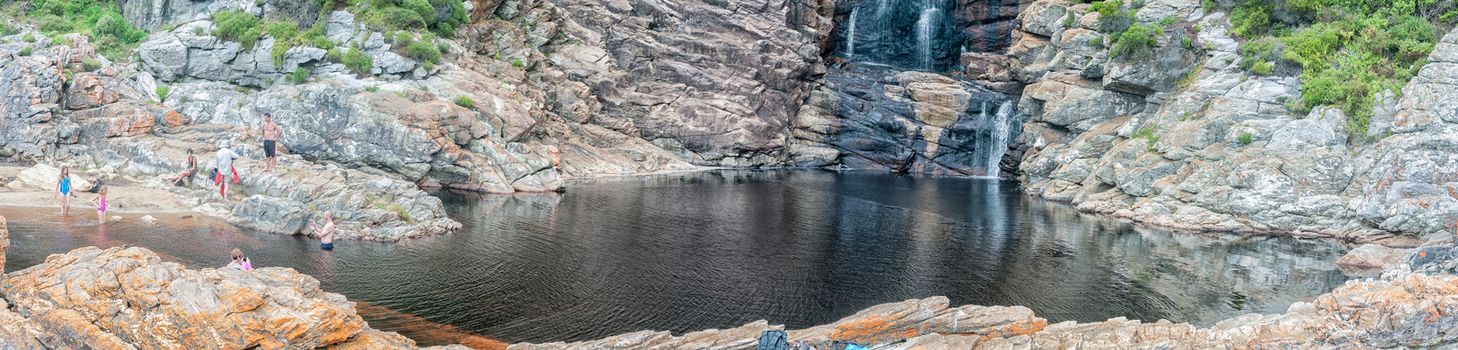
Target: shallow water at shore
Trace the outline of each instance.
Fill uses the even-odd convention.
[[[1024,305],[1050,320],[1096,321],[1119,316],[1152,321],[1160,318],[1204,324],[1247,312],[1282,312],[1291,303],[1323,293],[1346,279],[1332,263],[1346,248],[1331,242],[1275,237],[1181,234],[1082,215],[1068,206],[1027,198],[1013,182],[958,178],[925,178],[872,174],[839,174],[815,171],[715,172],[595,180],[577,184],[564,194],[485,196],[442,193],[452,216],[466,226],[459,233],[398,243],[339,242],[334,252],[320,252],[314,240],[247,232],[211,220],[159,215],[165,225],[147,228],[133,216],[103,228],[82,216],[63,219],[52,213],[0,208],[0,214],[10,218],[13,240],[8,270],[40,263],[46,255],[84,246],[139,245],[194,268],[224,265],[230,247],[242,247],[258,266],[288,266],[321,279],[321,287],[370,304],[360,309],[380,329],[401,331],[428,344],[479,335],[510,341],[582,340],[646,329],[683,331],[732,327],[760,319],[799,328],[828,323],[874,304],[938,295],[948,295],[954,304]]]

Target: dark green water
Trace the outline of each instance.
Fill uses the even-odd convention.
[[[1290,304],[1326,292],[1346,279],[1332,263],[1346,249],[1335,243],[1284,238],[1173,233],[1079,214],[1069,206],[1028,198],[1011,182],[958,178],[929,178],[808,171],[756,172],[733,171],[600,180],[573,185],[567,193],[506,196],[443,194],[451,215],[465,225],[459,233],[398,243],[340,242],[334,252],[320,252],[312,240],[254,233],[209,221],[162,216],[167,225],[145,228],[133,218],[98,228],[87,216],[64,219],[51,212],[0,210],[11,222],[13,245],[8,254],[10,271],[39,263],[48,255],[84,246],[141,245],[194,268],[225,265],[230,248],[242,247],[258,266],[288,266],[318,278],[326,290],[481,335],[511,341],[581,340],[646,329],[683,331],[731,327],[762,319],[796,328],[831,322],[874,304],[939,295],[949,296],[954,304],[1024,305],[1052,321],[1093,321],[1116,317],[1208,323],[1247,312],[1282,312]],[[409,332],[420,319],[366,313],[379,328]]]

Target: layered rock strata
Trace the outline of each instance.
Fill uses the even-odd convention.
[[[1167,17],[1178,20],[1164,30],[1150,59],[1135,62],[1108,57],[1107,35],[1098,31],[1101,21],[1086,5],[1057,1],[1037,1],[1025,7],[1008,53],[1015,78],[1027,84],[1018,108],[1030,116],[1021,137],[1030,148],[1020,167],[1027,190],[1049,200],[1072,202],[1081,210],[1181,229],[1326,237],[1410,247],[1450,230],[1458,203],[1448,183],[1458,158],[1451,146],[1458,137],[1443,116],[1444,93],[1452,93],[1450,64],[1458,55],[1458,32],[1444,36],[1425,66],[1400,94],[1384,93],[1377,99],[1370,133],[1355,141],[1346,129],[1346,115],[1335,109],[1318,107],[1305,114],[1291,111],[1286,105],[1301,98],[1300,80],[1287,71],[1268,76],[1251,75],[1238,67],[1240,42],[1229,34],[1228,14],[1221,12],[1206,13],[1196,2],[1155,1],[1135,10],[1137,20],[1152,25]]]
[[[1066,322],[1051,324],[1022,307],[948,306],[947,298],[937,297],[878,305],[831,324],[787,332],[789,342],[827,348],[835,344],[856,344],[874,349],[1054,349],[1075,348],[1160,349],[1200,349],[1238,347],[1265,348],[1362,348],[1441,347],[1458,344],[1458,336],[1447,331],[1458,325],[1458,276],[1392,273],[1382,279],[1354,280],[1308,303],[1294,303],[1285,314],[1267,315],[1251,314],[1228,319],[1207,328],[1161,321],[1150,323],[1120,318],[1088,323]],[[783,328],[760,321],[734,329],[701,331],[674,336],[666,332],[642,331],[586,342],[511,345],[512,350],[602,349],[683,349],[688,348],[753,349],[762,331]]]
[[[0,346],[18,349],[61,349],[82,348],[105,349],[303,349],[315,348],[346,349],[416,349],[414,342],[397,334],[370,329],[343,296],[319,290],[319,281],[290,269],[270,267],[247,271],[232,268],[189,270],[176,263],[162,262],[157,255],[143,248],[112,248],[103,250],[91,247],[49,257],[44,263],[6,275],[0,290],[0,321]],[[438,349],[466,349],[458,345]]]

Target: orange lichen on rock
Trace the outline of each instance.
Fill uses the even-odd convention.
[[[352,304],[341,295],[320,291],[318,281],[291,269],[271,267],[253,270],[223,269],[188,270],[176,263],[162,262],[157,255],[141,247],[120,247],[103,250],[91,246],[48,258],[46,262],[7,277],[0,292],[20,316],[49,338],[42,338],[46,343],[78,348],[113,349],[297,349],[323,347],[360,339],[353,348],[415,348],[412,341],[397,342],[399,335],[370,330]],[[401,346],[369,347],[381,343]],[[0,340],[0,348],[7,348],[6,342]],[[373,332],[362,338],[356,335]]]

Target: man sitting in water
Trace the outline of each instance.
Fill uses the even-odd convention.
[[[332,216],[332,212],[325,212],[323,220],[325,221],[324,227],[320,228],[310,223],[310,228],[314,233],[315,236],[320,238],[320,246],[322,250],[328,251],[332,250],[333,246],[332,241],[334,237],[335,225]]]

